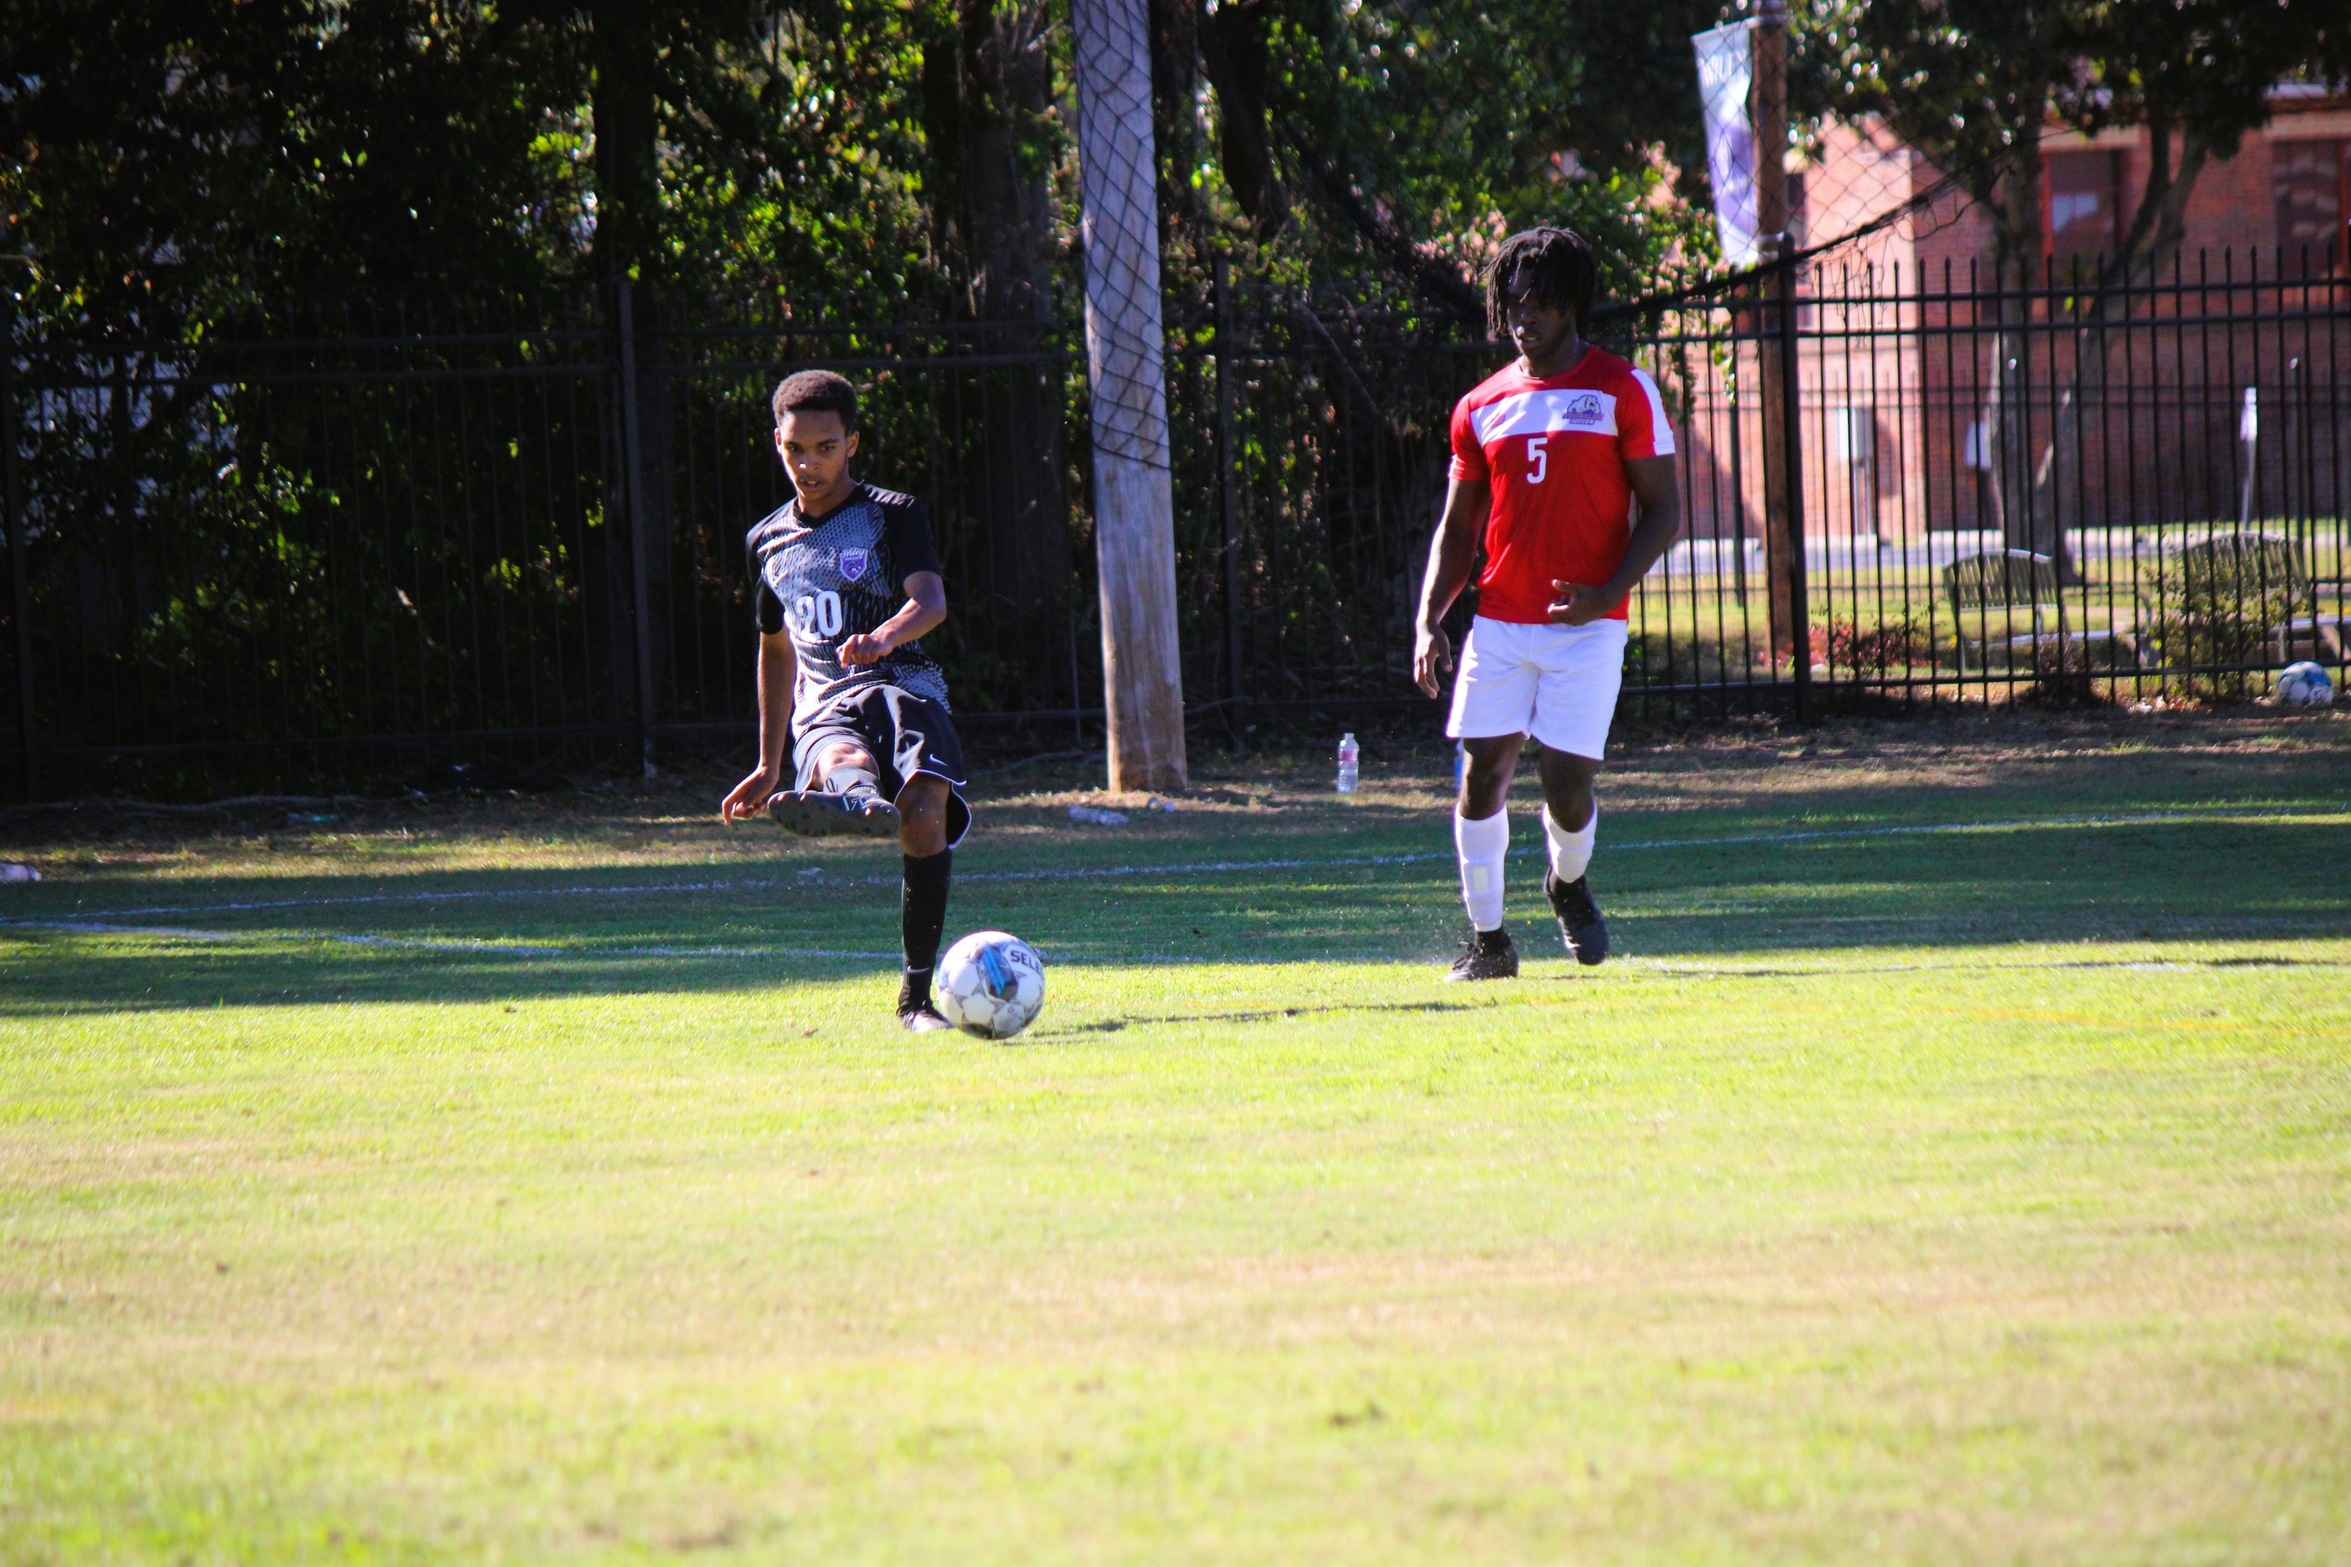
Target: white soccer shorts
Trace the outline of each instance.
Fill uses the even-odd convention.
[[[1602,619],[1581,626],[1511,623],[1476,617],[1463,645],[1446,733],[1449,738],[1484,738],[1531,733],[1544,748],[1601,760],[1621,685],[1629,625],[1624,620]]]

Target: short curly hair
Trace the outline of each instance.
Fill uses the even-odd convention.
[[[1571,310],[1579,334],[1587,335],[1597,279],[1597,265],[1587,241],[1570,229],[1545,225],[1510,235],[1497,249],[1486,271],[1486,316],[1490,334],[1497,339],[1507,337],[1506,308],[1512,297],[1525,295],[1536,303]]]
[[[779,427],[787,412],[831,411],[839,415],[845,433],[854,433],[858,428],[857,394],[851,382],[835,372],[824,370],[806,370],[787,376],[777,387],[772,397],[772,411]]]

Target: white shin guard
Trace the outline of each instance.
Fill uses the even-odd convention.
[[[1542,814],[1553,875],[1563,884],[1571,884],[1585,875],[1594,850],[1598,811],[1595,803],[1591,816],[1580,830],[1570,832],[1558,826],[1546,805]]]
[[[1464,904],[1473,927],[1482,933],[1499,929],[1503,923],[1504,863],[1510,838],[1507,810],[1482,820],[1469,820],[1455,814],[1454,828]]]
[[[879,799],[879,782],[877,774],[870,769],[840,765],[825,774],[819,786],[822,791],[828,794]]]

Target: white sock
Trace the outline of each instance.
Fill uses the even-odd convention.
[[[1553,873],[1562,884],[1571,884],[1584,875],[1593,853],[1596,838],[1597,808],[1595,803],[1590,817],[1581,829],[1570,833],[1559,826],[1546,805],[1542,814]]]
[[[1481,933],[1499,929],[1503,922],[1503,873],[1509,838],[1507,809],[1483,820],[1468,820],[1456,814],[1454,824],[1463,900],[1473,927]]]

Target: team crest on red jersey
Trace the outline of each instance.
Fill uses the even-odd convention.
[[[1482,619],[1532,625],[1549,624],[1555,582],[1604,583],[1619,568],[1630,536],[1633,498],[1627,463],[1675,454],[1672,425],[1652,376],[1607,351],[1592,347],[1568,371],[1537,379],[1516,363],[1497,372],[1457,402],[1450,426],[1451,478],[1490,487],[1477,615]],[[1607,612],[1610,619],[1627,618],[1622,601]]]

